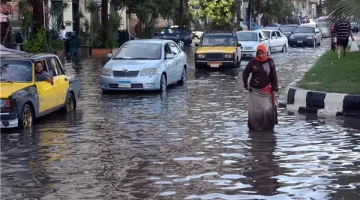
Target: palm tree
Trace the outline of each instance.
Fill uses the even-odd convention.
[[[350,17],[356,19],[360,19],[360,11],[359,13],[360,7],[360,0],[326,0],[324,3],[325,9],[331,19],[334,21],[340,18],[345,17]]]

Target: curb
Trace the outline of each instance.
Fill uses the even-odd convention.
[[[355,95],[336,93],[329,93],[318,91],[314,91],[302,89],[296,86],[299,80],[296,80],[289,85],[286,90],[286,98],[287,96],[286,105],[286,110],[293,112],[304,113],[308,113],[315,114],[321,116],[344,116],[360,118],[360,95]]]

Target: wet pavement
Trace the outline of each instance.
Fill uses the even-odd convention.
[[[98,84],[102,61],[86,60],[78,67],[67,66],[69,72],[79,74],[82,79],[83,95],[78,104],[78,111],[67,115],[53,114],[40,119],[32,130],[24,131],[14,130],[1,132],[1,199],[281,199],[360,199],[360,125],[358,120],[345,118],[319,118],[315,116],[295,115],[279,109],[279,123],[274,133],[249,134],[247,127],[247,95],[243,88],[241,77],[242,70],[216,71],[195,71],[193,62],[194,48],[187,48],[190,66],[187,85],[170,87],[167,94],[149,93],[102,94]],[[273,53],[277,66],[281,94],[289,83],[301,76],[329,46],[327,41],[322,46],[315,49],[309,48],[291,48],[287,54]]]

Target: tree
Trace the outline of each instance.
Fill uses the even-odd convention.
[[[259,3],[261,3],[260,12],[263,13],[263,22],[266,24],[270,24],[274,22],[275,21],[280,22],[287,16],[291,15],[293,10],[293,6],[290,1],[286,0],[263,0]]]
[[[109,19],[108,12],[108,7],[109,1],[107,0],[102,0],[101,3],[101,22],[102,34],[102,38],[103,44],[106,44],[108,40],[108,23]]]
[[[328,14],[329,17],[334,21],[340,18],[345,17],[351,17],[356,19],[360,19],[360,11],[359,13],[360,7],[360,0],[341,0],[343,1],[337,0],[327,0],[323,2],[325,9]]]
[[[232,18],[232,13],[233,7],[232,7],[235,0],[190,0],[189,2],[189,6],[202,8],[200,9],[193,9],[192,13],[196,16],[199,17],[207,17],[218,26],[225,26],[229,24],[229,22]]]
[[[44,27],[43,14],[43,0],[30,0],[30,4],[32,5],[33,9],[33,18],[34,22],[33,27],[33,34],[36,34],[38,30],[39,30]]]

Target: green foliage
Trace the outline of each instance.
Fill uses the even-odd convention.
[[[21,17],[21,28],[22,32],[24,35],[25,40],[27,40],[29,39],[28,30],[33,28],[34,23],[35,23],[33,19],[33,14],[29,8],[31,7],[31,4],[26,0],[20,0],[18,6],[19,4],[19,13]]]
[[[341,0],[343,1],[335,0],[327,0],[324,2],[324,6],[327,13],[329,13],[328,16],[333,20],[331,21],[336,21],[337,19],[345,17],[346,18],[353,18],[359,20],[360,20],[360,11],[359,13],[360,7],[360,0]]]
[[[24,46],[24,50],[29,53],[41,53],[45,52],[50,53],[54,53],[54,54],[60,51],[64,50],[64,41],[60,40],[61,39],[54,40],[48,39],[51,34],[52,33],[48,32],[43,28],[39,29],[37,33],[31,40],[25,41]]]
[[[232,6],[235,0],[220,0],[216,1],[210,0],[190,0],[189,2],[189,6],[200,8],[201,6],[201,9],[193,9],[192,11],[195,16],[202,17],[206,17],[206,16],[217,25],[220,26],[227,26],[228,22],[232,19]]]
[[[42,53],[46,47],[46,33],[45,29],[39,29],[36,35],[29,41],[25,41],[24,45],[24,49],[26,52],[33,53]]]
[[[108,38],[106,42],[107,44],[106,46],[109,48],[115,48],[116,45],[118,41],[118,31],[122,23],[122,17],[117,13],[111,13],[109,16],[109,20],[108,25],[109,23],[108,32]]]
[[[262,0],[261,3],[261,13],[263,13],[263,19],[265,23],[269,24],[275,21],[281,23],[282,20],[287,16],[291,15],[294,9],[292,4],[291,1],[287,0]]]

